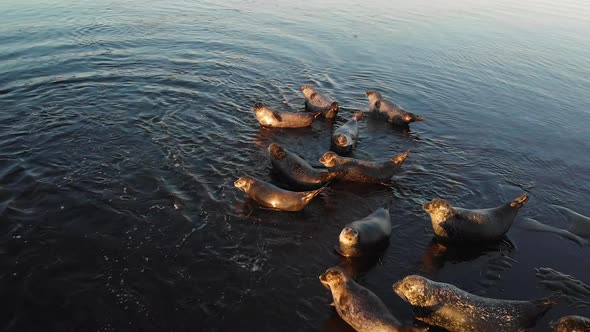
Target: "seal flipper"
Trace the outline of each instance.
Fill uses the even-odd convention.
[[[275,111],[274,112],[273,110],[272,115],[276,120],[280,122],[282,121],[282,117],[281,117],[280,113],[279,113]]]

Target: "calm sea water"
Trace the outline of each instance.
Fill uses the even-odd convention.
[[[0,329],[7,331],[222,331],[239,329],[246,331],[345,331],[349,329],[329,305],[330,295],[317,279],[331,265],[342,264],[359,274],[359,282],[378,294],[400,320],[411,324],[413,317],[408,306],[390,290],[392,283],[415,272],[485,296],[524,300],[549,294],[535,279],[535,267],[551,267],[590,283],[590,250],[556,236],[512,228],[503,244],[468,252],[430,245],[433,233],[421,203],[439,196],[463,207],[495,206],[525,191],[532,197],[520,214],[549,224],[565,226],[565,221],[547,205],[558,203],[590,216],[590,4],[584,0],[552,1],[321,1],[130,1],[2,0],[0,4]],[[381,160],[408,149],[412,152],[392,188],[337,184],[300,213],[279,213],[258,209],[233,187],[234,179],[245,174],[272,181],[265,147],[276,141],[315,163],[328,148],[331,126],[321,120],[308,129],[292,131],[259,129],[250,106],[260,100],[280,110],[301,111],[304,103],[298,87],[309,83],[341,102],[340,124],[355,110],[367,110],[366,89],[374,89],[427,120],[404,132],[375,121],[361,121],[357,158]],[[392,199],[393,232],[389,248],[380,259],[362,264],[345,263],[332,251],[342,225],[366,215]],[[547,313],[535,330],[546,331],[548,322],[565,314],[590,315],[590,308],[562,305]]]

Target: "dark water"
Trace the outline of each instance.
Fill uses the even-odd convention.
[[[391,211],[395,227],[388,250],[378,261],[348,268],[360,273],[359,282],[377,293],[401,320],[411,324],[413,316],[404,302],[391,292],[392,283],[413,272],[487,296],[525,300],[549,293],[535,278],[535,267],[549,267],[590,283],[589,249],[550,234],[512,228],[505,243],[479,250],[444,249],[431,244],[432,230],[420,203],[439,196],[466,207],[495,206],[525,191],[532,197],[520,215],[563,227],[563,218],[547,204],[563,205],[590,216],[590,5],[583,0],[553,1],[387,1],[354,3],[350,1],[177,1],[3,1],[0,7],[0,329],[8,331],[186,331],[239,329],[246,331],[344,331],[348,329],[329,306],[330,297],[317,276],[340,260],[332,250],[342,225],[365,216],[394,197]],[[282,110],[302,110],[301,84],[311,84],[342,103],[340,124],[356,110],[367,109],[365,90],[374,89],[427,119],[407,132],[373,121],[362,121],[356,157],[381,160],[408,149],[412,152],[393,188],[336,185],[300,213],[280,213],[256,209],[231,183],[242,174],[271,180],[265,147],[275,141],[315,162],[329,148],[330,126],[321,120],[308,129],[292,131],[260,129],[250,108],[258,100]],[[548,322],[565,314],[590,315],[590,308],[561,306],[549,312],[535,330],[546,331]]]

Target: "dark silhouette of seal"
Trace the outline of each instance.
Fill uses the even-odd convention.
[[[303,187],[314,187],[316,188],[323,185],[336,178],[340,174],[337,172],[329,172],[324,169],[317,169],[312,167],[309,163],[299,156],[289,151],[276,143],[273,143],[268,146],[269,157],[274,169],[278,171],[282,176],[286,177],[288,181]]]
[[[257,119],[262,126],[280,128],[300,128],[310,126],[313,122],[322,112],[308,113],[301,113],[279,112],[273,110],[261,103],[255,103],[253,107]]]
[[[556,322],[551,323],[551,326],[554,332],[590,332],[590,319],[580,316],[571,315],[569,316],[565,316],[561,318]]]
[[[332,172],[337,172],[341,173],[338,178],[346,181],[370,183],[379,183],[389,181],[393,175],[399,171],[402,165],[409,155],[409,151],[404,152],[395,156],[384,162],[373,162],[340,156],[331,151],[326,153],[318,160]]]
[[[425,119],[412,113],[408,112],[399,105],[395,104],[395,103],[384,100],[379,92],[370,89],[366,94],[369,100],[369,112],[380,116],[395,125],[406,126],[413,122],[421,122]]]
[[[336,249],[337,252],[346,257],[358,257],[374,253],[387,246],[391,233],[391,218],[388,210],[384,208],[379,208],[374,212],[362,219],[347,224],[342,230],[339,236],[339,245]]]
[[[338,103],[327,98],[323,96],[312,87],[310,86],[304,85],[300,87],[300,91],[304,94],[305,100],[306,98],[305,105],[306,109],[315,112],[321,112],[325,118],[331,119],[335,118],[338,113],[339,107]]]
[[[570,222],[569,231],[574,234],[578,236],[586,239],[590,239],[590,217],[585,216],[570,209],[565,207],[554,205],[549,205],[556,210],[562,215]]]
[[[297,192],[285,190],[275,186],[267,182],[256,179],[245,175],[234,182],[234,186],[245,192],[253,199],[261,205],[265,207],[278,210],[295,212],[300,211],[315,197],[325,188],[325,186],[313,191]]]
[[[354,112],[352,119],[336,129],[332,135],[331,148],[335,151],[342,154],[346,154],[351,152],[356,143],[358,139],[358,122],[363,116],[363,112]]]
[[[331,267],[319,277],[321,283],[331,291],[333,299],[333,304],[339,316],[347,323],[359,332],[374,332],[427,331],[427,328],[407,327],[402,327],[398,319],[395,318],[380,299],[371,291],[355,282],[341,267]]]
[[[547,298],[527,301],[504,300],[481,297],[462,290],[452,285],[433,281],[418,275],[410,275],[393,285],[394,292],[411,305],[417,319],[428,324],[444,328],[450,331],[461,332],[489,332],[512,331],[523,331],[535,325],[537,319],[556,303]]]
[[[463,242],[494,241],[499,239],[508,232],[516,217],[520,209],[528,200],[528,195],[524,194],[515,199],[511,202],[494,208],[478,209],[468,209],[453,207],[446,200],[440,199],[436,199],[423,205],[424,210],[430,215],[434,232],[437,237],[443,240]]]

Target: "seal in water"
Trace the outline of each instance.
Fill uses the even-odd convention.
[[[322,112],[310,113],[300,113],[278,112],[271,109],[260,103],[255,103],[253,107],[257,119],[262,126],[280,128],[300,128],[310,126],[313,122]]]
[[[339,105],[337,102],[333,102],[329,99],[324,97],[311,86],[304,85],[300,87],[300,91],[304,94],[306,100],[305,105],[306,109],[310,110],[314,112],[321,112],[325,118],[331,119],[335,118],[337,114],[339,109]]]
[[[431,325],[442,327],[450,331],[461,332],[479,332],[524,331],[535,324],[537,319],[556,303],[547,298],[528,301],[503,300],[481,297],[462,290],[452,285],[433,281],[418,275],[410,275],[393,285],[394,292],[411,305],[417,319]]]
[[[261,205],[268,208],[285,211],[295,212],[300,211],[315,197],[325,188],[325,186],[313,191],[295,192],[282,189],[271,184],[245,175],[234,182],[234,186],[245,192],[253,199]]]
[[[374,212],[362,219],[349,223],[344,227],[339,236],[339,247],[335,250],[344,257],[357,257],[369,254],[372,252],[382,249],[387,246],[391,232],[391,218],[388,210],[384,208],[379,208]]]
[[[337,172],[329,172],[326,170],[314,169],[309,163],[299,156],[289,151],[278,144],[272,142],[268,148],[269,155],[272,166],[292,183],[305,187],[314,187],[316,188],[323,185],[336,178],[340,174]]]
[[[443,199],[436,199],[423,205],[424,210],[430,215],[434,232],[441,240],[461,241],[466,242],[489,241],[497,240],[507,233],[520,209],[528,200],[528,194],[523,194],[515,199],[511,202],[495,208],[479,209],[466,209],[451,206],[449,202]]]
[[[555,234],[575,242],[580,246],[584,246],[588,244],[588,240],[582,238],[578,236],[567,230],[562,229],[551,226],[541,223],[534,219],[530,218],[523,218],[521,223],[516,224],[521,228],[527,229],[532,231],[541,232],[546,232]]]
[[[406,126],[413,122],[421,122],[425,119],[407,111],[400,106],[392,102],[386,101],[384,100],[379,92],[370,89],[366,94],[369,100],[369,113],[378,114],[394,125]]]
[[[340,267],[331,267],[319,277],[322,284],[331,291],[334,302],[333,303],[339,316],[348,324],[358,332],[389,331],[393,332],[402,331],[427,331],[427,328],[406,327],[402,327],[400,322],[391,313],[380,299],[373,292],[357,283]]]
[[[554,205],[549,205],[555,209],[567,219],[571,224],[569,231],[583,238],[590,239],[590,217],[585,216],[565,207]]]
[[[335,130],[332,136],[332,149],[339,153],[345,154],[351,152],[358,138],[358,122],[363,116],[363,112],[354,112],[352,119]]]
[[[557,322],[551,323],[551,328],[552,326],[554,332],[590,332],[590,319],[580,316],[571,315],[569,316],[565,316],[559,319]]]
[[[338,179],[355,182],[374,183],[379,183],[389,181],[393,175],[399,171],[402,165],[409,155],[409,151],[404,152],[395,156],[384,162],[372,162],[346,157],[342,157],[333,152],[328,151],[318,160],[332,172],[337,172],[341,173]]]

